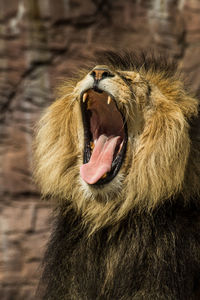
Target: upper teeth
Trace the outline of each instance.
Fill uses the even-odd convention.
[[[108,104],[110,104],[112,99],[110,98],[112,97],[108,96],[107,103]]]
[[[87,93],[84,93],[83,98],[83,104],[86,100],[88,95]]]
[[[86,102],[88,95],[86,91],[83,95],[83,103],[85,103],[85,100]],[[108,106],[110,104],[112,100],[111,96],[108,96],[107,101]]]
[[[107,172],[100,178],[105,179],[103,178],[107,177]]]

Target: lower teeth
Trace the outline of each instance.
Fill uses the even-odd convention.
[[[94,142],[90,142],[90,147],[92,151],[94,148]]]
[[[101,177],[102,179],[107,177],[107,173],[106,173]]]

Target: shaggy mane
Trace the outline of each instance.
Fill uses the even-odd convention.
[[[35,146],[35,177],[44,196],[50,196],[55,199],[58,207],[65,205],[67,210],[72,208],[82,216],[86,223],[91,225],[90,233],[106,225],[115,224],[125,217],[132,210],[151,212],[167,201],[171,202],[180,196],[186,205],[192,201],[198,202],[200,191],[199,175],[200,171],[199,146],[196,130],[192,130],[192,142],[189,133],[189,122],[192,118],[196,118],[198,113],[198,101],[185,90],[182,82],[176,72],[176,64],[169,62],[162,57],[139,55],[129,52],[119,54],[109,51],[104,53],[99,63],[111,66],[118,71],[127,71],[124,76],[128,77],[132,71],[139,73],[143,81],[138,83],[138,101],[143,113],[144,128],[142,133],[129,140],[125,162],[123,163],[124,173],[117,175],[100,196],[97,190],[88,188],[80,179],[79,168],[82,163],[82,136],[80,139],[82,123],[79,104],[80,94],[75,94],[74,89],[77,82],[69,81],[59,90],[62,96],[49,107],[39,123]],[[130,131],[134,129],[132,123],[133,118],[131,109],[132,101],[126,105],[127,113],[130,118],[128,126]],[[146,82],[152,87],[149,95],[143,93]],[[148,104],[143,100],[148,96]],[[125,82],[123,88],[127,88]]]
[[[165,56],[152,53],[151,54],[143,52],[141,53],[137,53],[130,51],[117,52],[113,51],[106,51],[102,53],[99,53],[97,60],[98,64],[104,64],[123,71],[139,71],[142,67],[145,72],[150,71],[156,73],[162,73],[164,77],[168,78],[174,76],[177,72],[177,64],[174,60],[170,59]]]
[[[200,141],[197,98],[188,92],[176,69],[176,64],[161,57],[138,55],[130,52],[118,53],[109,51],[103,54],[99,62],[103,67],[96,66],[82,74],[79,80],[74,79],[66,82],[60,90],[60,96],[45,112],[38,125],[35,146],[35,177],[44,197],[54,198],[56,210],[56,221],[44,260],[44,271],[38,288],[37,299],[71,299],[115,299],[119,300],[136,299],[171,299],[191,300],[200,299],[200,234],[199,230],[200,218]],[[124,118],[125,122],[120,124],[120,128],[125,124],[127,131],[127,138],[122,140],[127,143],[120,170],[111,180],[97,185],[89,184],[79,173],[84,161],[83,152],[95,143],[95,138],[88,137],[84,127],[84,118],[88,119],[89,134],[93,135],[90,105],[96,104],[94,111],[97,115],[96,122],[101,128],[105,126],[100,117],[108,109],[107,120],[112,116],[114,103],[109,103],[109,96],[112,97]],[[101,96],[104,92],[107,97],[90,96],[95,90],[95,83]],[[115,127],[116,114],[108,130]],[[105,75],[101,77],[94,76],[95,70]],[[103,104],[97,101],[105,101],[99,113],[97,107]],[[83,109],[88,110],[85,117],[83,113]],[[97,137],[97,144],[100,139],[101,135]],[[123,154],[123,147],[119,155]]]

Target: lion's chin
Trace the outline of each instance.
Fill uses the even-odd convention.
[[[95,184],[88,184],[80,175],[79,180],[79,186],[81,190],[82,196],[86,199],[94,200],[100,203],[105,204],[108,202],[115,202],[119,197],[119,195],[124,188],[125,180],[125,174],[123,170],[123,168],[121,168],[121,170],[118,174],[118,175],[113,178],[109,183],[110,184],[99,184],[101,183]]]
[[[109,183],[116,176],[120,169],[125,156],[128,137],[125,119],[119,110],[115,98],[110,94],[101,90],[96,91],[92,89],[90,89],[81,93],[81,106],[84,134],[83,164],[80,168],[80,174],[83,180],[88,184],[96,186]]]

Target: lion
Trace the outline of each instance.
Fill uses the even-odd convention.
[[[98,62],[89,69],[82,70],[78,76],[66,82],[59,90],[59,97],[45,112],[38,125],[35,142],[35,168],[34,175],[44,198],[52,199],[55,206],[55,224],[46,252],[43,265],[44,269],[37,293],[46,300],[80,300],[109,299],[121,300],[132,299],[185,300],[200,299],[200,198],[200,174],[199,141],[192,125],[198,117],[198,100],[188,90],[181,75],[173,61],[154,55],[137,55],[131,52],[119,53],[108,51],[103,54]]]

